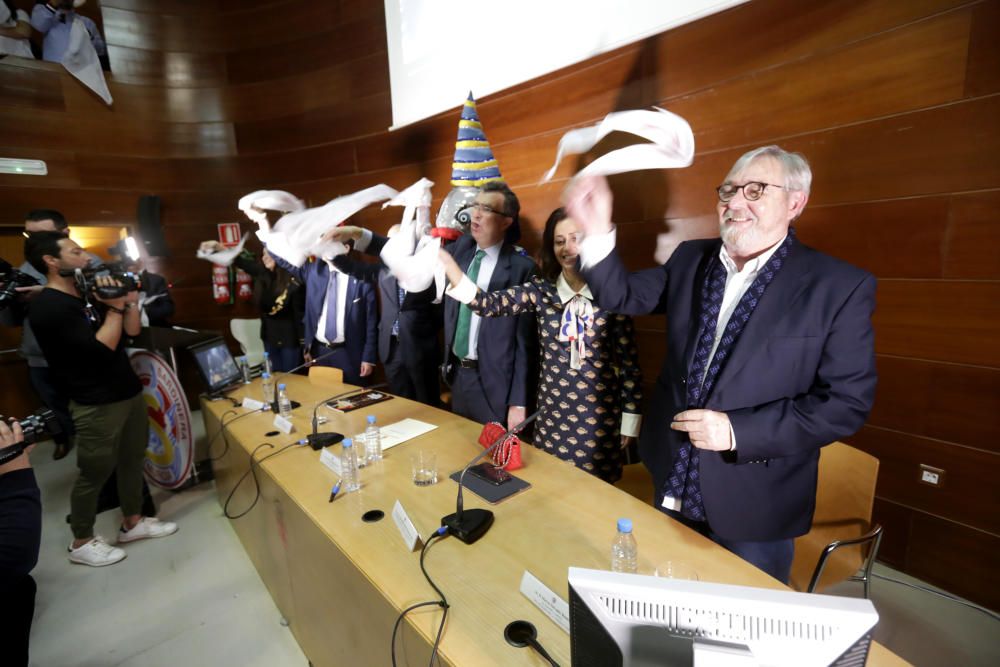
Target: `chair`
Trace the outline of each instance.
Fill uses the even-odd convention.
[[[308,374],[310,383],[316,385],[330,385],[343,384],[343,372],[340,368],[321,366],[310,366]]]
[[[870,525],[879,465],[878,459],[862,451],[840,442],[835,442],[821,449],[820,457],[815,512],[810,532],[796,539],[790,584],[795,590],[812,592],[838,582],[847,580],[864,582],[864,595],[868,598],[870,585],[870,572],[880,545],[883,527]],[[869,549],[864,553],[865,544]]]
[[[252,367],[262,365],[264,356],[264,344],[261,338],[261,319],[231,319],[230,326],[232,335],[240,344],[243,354],[247,356],[248,364]]]

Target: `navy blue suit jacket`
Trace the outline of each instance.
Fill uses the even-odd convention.
[[[727,539],[763,541],[789,538],[808,533],[813,516],[820,447],[858,431],[872,407],[876,382],[872,315],[877,281],[868,273],[797,242],[765,292],[720,373],[704,408],[727,413],[736,437],[736,452],[700,452],[700,480],[707,519],[714,532]],[[670,428],[671,417],[687,408],[686,379],[698,332],[701,288],[709,260],[719,254],[720,239],[682,242],[664,266],[628,274],[615,251],[584,274],[597,303],[608,310],[631,315],[666,313],[667,351],[643,424],[639,444],[643,461],[651,471],[658,494],[664,489],[676,452],[686,435]]]
[[[377,364],[376,348],[378,317],[375,292],[370,284],[350,276],[343,275],[348,280],[344,324],[345,348],[354,368],[359,369],[362,362]],[[306,289],[306,300],[304,318],[304,344],[307,350],[313,342],[324,304],[331,270],[325,261],[319,260],[308,262],[301,267],[296,267],[269,250],[275,262],[297,279]]]

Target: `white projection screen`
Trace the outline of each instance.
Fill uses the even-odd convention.
[[[460,105],[471,90],[477,99],[578,62],[741,3],[746,0],[506,0],[491,2],[447,0],[385,0],[386,33],[390,68],[393,130]]]

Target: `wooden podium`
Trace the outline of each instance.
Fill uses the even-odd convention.
[[[419,551],[409,552],[389,514],[398,499],[424,539],[439,526],[441,517],[454,511],[457,486],[447,475],[465,465],[477,451],[480,426],[455,415],[400,398],[343,415],[321,408],[330,421],[321,428],[351,435],[364,432],[366,414],[375,414],[382,427],[408,417],[437,425],[436,430],[387,450],[381,464],[361,470],[362,489],[327,502],[336,476],[319,461],[320,454],[306,446],[294,446],[259,465],[260,497],[253,510],[231,524],[312,665],[389,665],[392,628],[399,611],[412,604],[437,599],[419,569]],[[507,645],[502,632],[508,623],[522,618],[536,624],[539,641],[563,667],[570,667],[569,635],[518,591],[525,569],[565,600],[567,596],[567,567],[608,568],[617,518],[631,517],[639,547],[641,573],[650,573],[657,562],[677,559],[691,564],[702,581],[780,588],[781,584],[729,552],[623,492],[529,445],[523,451],[525,467],[515,473],[533,487],[492,507],[467,490],[465,507],[488,507],[497,515],[492,529],[472,546],[449,537],[437,541],[428,548],[424,565],[451,604],[439,650],[443,663],[460,666],[545,664],[535,652]],[[290,396],[303,404],[293,414],[296,433],[271,436],[273,416],[266,412],[238,420],[228,429],[231,446],[216,464],[216,481],[220,502],[225,502],[239,477],[248,470],[250,453],[261,444],[258,459],[306,436],[315,403],[351,386],[335,384],[319,385],[302,376],[284,376]],[[397,660],[400,665],[426,665],[442,613],[439,607],[424,607],[408,614],[397,638]],[[420,488],[411,483],[410,453],[417,449],[436,451],[439,483]],[[229,512],[236,515],[254,502],[255,488],[249,475],[230,501]],[[214,435],[230,402],[203,402],[207,434]],[[868,665],[907,664],[879,645],[873,645]],[[377,523],[363,523],[361,514],[373,508],[386,513]],[[232,395],[260,398],[259,380]],[[211,449],[222,452],[221,437]]]

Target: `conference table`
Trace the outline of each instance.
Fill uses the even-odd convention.
[[[476,443],[482,426],[448,412],[397,397],[344,415],[321,406],[319,415],[330,419],[319,429],[352,435],[364,432],[366,415],[374,414],[382,427],[410,417],[438,428],[386,450],[382,462],[360,470],[361,488],[329,502],[329,494],[338,478],[309,446],[294,445],[255,466],[259,494],[250,474],[234,492],[237,480],[247,472],[254,449],[258,460],[310,434],[313,407],[352,386],[301,376],[283,376],[290,398],[301,403],[291,416],[294,433],[275,432],[274,414],[263,412],[232,420],[251,411],[224,401],[201,400],[207,435],[215,436],[225,415],[225,436],[211,443],[218,496],[232,516],[254,507],[231,524],[308,660],[318,667],[341,665],[389,665],[392,628],[400,611],[413,604],[438,598],[420,571],[420,549],[410,550],[390,514],[398,500],[423,540],[439,528],[442,516],[455,511],[457,484],[447,476],[463,467],[482,447]],[[532,446],[522,447],[524,467],[514,473],[532,487],[492,506],[466,489],[465,508],[482,507],[496,512],[494,525],[479,541],[467,546],[452,536],[436,540],[426,549],[425,568],[447,598],[449,609],[439,648],[441,663],[460,666],[548,664],[530,648],[516,648],[504,641],[504,627],[522,618],[536,625],[539,643],[564,667],[571,665],[569,635],[519,591],[526,570],[565,601],[569,566],[608,570],[618,517],[631,517],[639,551],[639,573],[648,573],[666,560],[688,563],[703,581],[782,589],[783,585],[729,552],[622,491]],[[427,606],[408,613],[396,639],[396,658],[399,665],[427,665],[443,611],[439,606]],[[437,453],[438,483],[423,488],[412,484],[410,455],[419,450]],[[874,643],[867,664],[876,666],[908,663]],[[262,397],[259,379],[231,393],[234,400]],[[361,515],[377,508],[386,518],[366,523]]]

